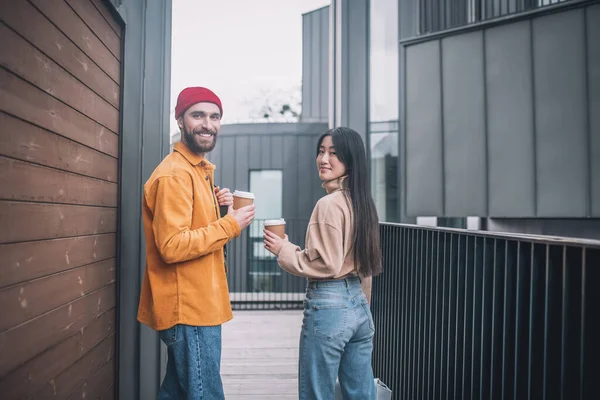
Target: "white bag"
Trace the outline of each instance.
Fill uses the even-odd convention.
[[[391,396],[392,392],[386,385],[377,378],[375,377],[374,382],[376,389],[376,400],[391,400]],[[335,393],[335,400],[344,400],[342,397],[339,381],[336,380]]]

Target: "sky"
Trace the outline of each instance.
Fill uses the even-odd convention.
[[[223,124],[249,121],[265,91],[277,92],[298,90],[301,84],[302,68],[302,14],[330,4],[330,0],[173,0],[171,76],[171,113],[173,111],[178,93],[187,86],[207,86],[221,98],[224,113]],[[172,117],[171,130],[177,129]]]

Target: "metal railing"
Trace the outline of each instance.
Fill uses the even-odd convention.
[[[545,7],[564,3],[573,0],[420,0],[418,8],[419,12],[419,27],[418,31],[420,35],[428,34],[469,25],[497,18],[526,12]]]
[[[307,280],[292,275],[284,271],[278,266],[276,258],[264,248],[263,239],[263,228],[264,220],[254,220],[252,224],[238,238],[227,244],[228,283],[231,303],[234,309],[287,309],[302,308]],[[302,247],[304,246],[306,230],[309,220],[286,219],[286,233],[292,242]]]
[[[376,330],[373,359],[374,373],[393,390],[395,399],[600,399],[600,381],[597,373],[600,356],[600,289],[600,241],[591,241],[432,228],[403,225],[381,224],[384,273],[374,279],[372,307]]]

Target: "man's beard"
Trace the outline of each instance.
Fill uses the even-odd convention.
[[[217,136],[216,132],[212,131],[199,130],[198,133],[190,132],[184,124],[182,128],[183,136],[185,143],[191,151],[197,154],[207,153],[212,151],[215,148],[217,140]],[[195,139],[197,134],[204,133],[210,133],[214,136],[212,136],[213,139],[211,143],[205,145],[197,143]]]

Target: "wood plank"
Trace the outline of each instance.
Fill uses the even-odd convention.
[[[112,11],[108,9],[109,5],[103,0],[92,0],[92,2],[105,19],[109,24],[118,37],[122,37],[122,29],[120,24],[117,20],[117,18],[113,16]]]
[[[30,42],[55,62],[60,65],[102,97],[116,108],[120,108],[120,87],[115,82],[66,36],[57,28],[34,7],[26,1],[20,0],[10,2],[4,1],[0,2],[0,18],[3,22]]]
[[[115,347],[115,335],[112,334],[75,363],[45,385],[43,389],[30,399],[37,399],[41,400],[50,399],[66,399],[80,387],[95,375],[107,362],[114,363]]]
[[[71,7],[85,23],[94,33],[117,59],[120,59],[121,53],[121,47],[120,38],[116,34],[111,27],[91,1],[87,0],[66,0]]]
[[[93,375],[87,382],[73,393],[69,398],[69,400],[91,398],[96,399],[103,393],[105,389],[114,384],[115,370],[115,363],[113,358],[112,360],[103,365],[100,370]]]
[[[0,244],[27,241],[100,234],[116,232],[117,216],[117,210],[112,208],[42,204],[0,201],[0,224],[3,228],[0,232]]]
[[[118,135],[77,111],[4,69],[0,68],[0,110],[82,144],[113,157],[118,157],[119,141]]]
[[[100,395],[99,400],[113,400],[115,399],[114,386],[115,385],[111,385]]]
[[[237,311],[232,321],[223,325],[223,341],[222,376],[225,394],[227,399],[237,398],[242,399],[266,399],[271,398],[275,399],[297,398],[297,378],[298,346],[303,314],[301,310],[295,311]]]
[[[47,383],[67,369],[115,331],[115,324],[116,310],[112,309],[101,315],[65,340],[59,343],[48,350],[38,355],[33,359],[4,377],[0,379],[0,392],[8,399],[28,398],[41,389]]]
[[[67,71],[61,67],[22,38],[4,24],[0,24],[0,35],[3,39],[0,43],[0,65],[4,67],[53,96],[60,100],[116,133],[119,129],[119,111],[90,89],[77,80]]]
[[[118,160],[112,157],[48,131],[35,126],[7,114],[0,112],[0,135],[2,139],[0,143],[0,155],[4,155],[21,160],[43,165],[87,176],[114,182],[118,181]]]
[[[0,258],[3,262],[0,268],[0,288],[68,270],[115,257],[116,253],[116,233],[80,237],[0,245]]]
[[[10,329],[63,305],[85,296],[115,281],[116,258],[110,259],[39,279],[13,286],[0,290],[0,304],[2,304],[2,319],[0,319],[0,332]]]
[[[81,49],[118,84],[120,83],[120,66],[119,59],[114,56],[83,22],[71,8],[62,0],[29,0],[35,6],[54,24]]]
[[[114,282],[108,286],[32,320],[20,326],[0,334],[0,376],[4,376],[8,372],[12,370],[75,333],[90,322],[107,311],[115,307],[116,299],[116,290]]]
[[[117,194],[118,184],[78,175],[0,156],[0,171],[4,171],[0,176],[0,199],[39,202],[117,207]]]

